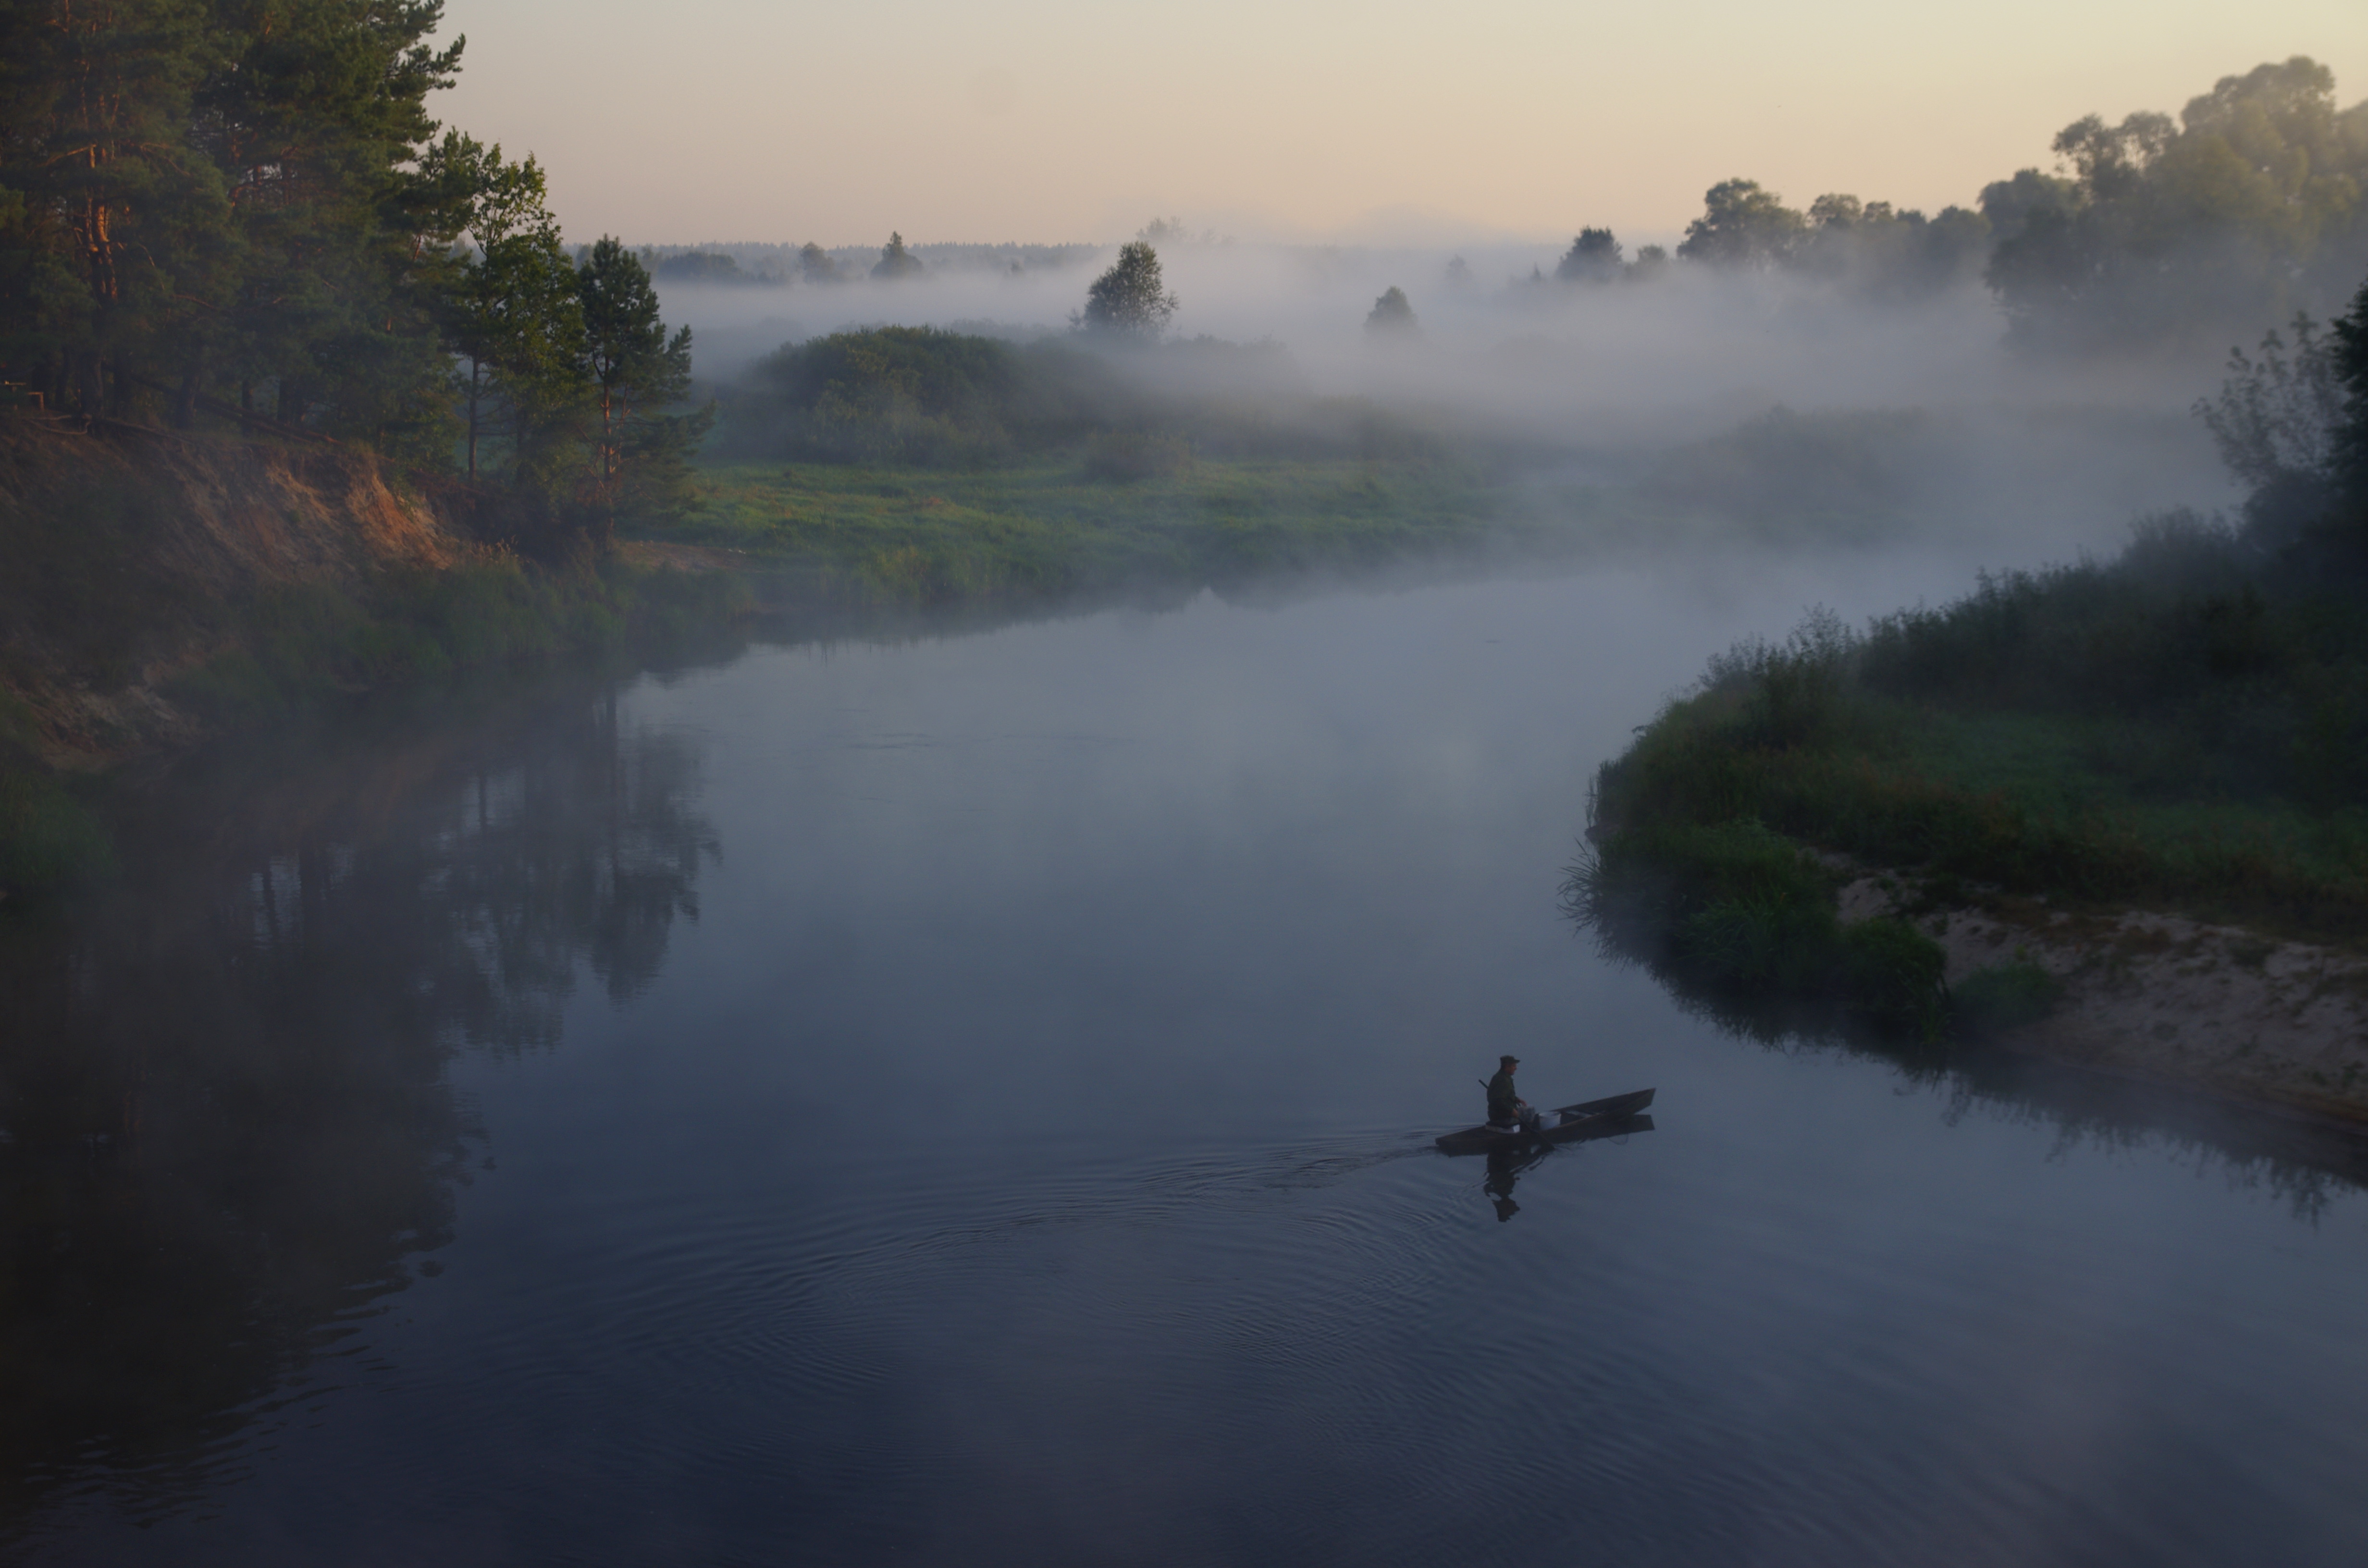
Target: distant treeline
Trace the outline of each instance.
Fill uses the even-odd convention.
[[[689,335],[665,332],[646,267],[613,239],[569,254],[545,205],[542,170],[438,125],[425,104],[457,78],[462,45],[432,48],[441,0],[285,0],[268,6],[191,5],[188,0],[31,1],[0,9],[0,374],[15,406],[78,416],[206,422],[306,439],[365,442],[415,467],[496,480],[593,525],[677,495],[703,421],[677,411],[689,369]]]
[[[2138,111],[2113,124],[2092,113],[2055,136],[2056,173],[2028,167],[1984,187],[1975,210],[1951,206],[1935,217],[1842,193],[1822,195],[1801,211],[1749,178],[1716,184],[1672,257],[1649,245],[1630,261],[1610,229],[1584,229],[1548,279],[1540,268],[1531,281],[1584,284],[1651,279],[1676,260],[1733,269],[1777,270],[1821,278],[1873,298],[1917,298],[1979,277],[1999,297],[2019,342],[2074,351],[2138,347],[2337,308],[2368,267],[2368,100],[2339,111],[2332,72],[2302,56],[2223,78],[2177,116]]]
[[[931,243],[907,245],[899,233],[882,247],[742,243],[642,246],[638,255],[662,282],[694,285],[780,287],[792,282],[831,284],[877,277],[883,279],[942,273],[990,273],[1010,275],[1060,270],[1083,266],[1101,255],[1105,247],[1088,244],[1049,244]]]

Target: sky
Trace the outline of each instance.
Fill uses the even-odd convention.
[[[612,233],[633,243],[792,242],[879,244],[893,228],[911,242],[1115,242],[1163,213],[1248,240],[1426,244],[1565,235],[1582,225],[1611,225],[1630,244],[1675,238],[1718,179],[1755,177],[1798,207],[1830,190],[1937,211],[2022,166],[2049,166],[2053,133],[2082,114],[2177,109],[2220,77],[2301,52],[2333,68],[2344,106],[2368,97],[2368,11],[2359,0],[1994,0],[1978,6],[1834,0],[1776,6],[1760,0],[1506,0],[1482,8],[1373,0],[1204,0],[1192,6],[1018,0],[997,6],[935,0],[823,7],[732,0],[449,0],[444,32],[468,37],[461,85],[435,105],[446,122],[541,161],[569,237]]]

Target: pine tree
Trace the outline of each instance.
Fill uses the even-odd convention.
[[[898,280],[920,276],[924,269],[923,264],[907,251],[899,233],[892,232],[891,240],[882,248],[880,260],[871,269],[871,276],[875,279]]]
[[[612,529],[617,517],[682,505],[689,494],[689,455],[713,422],[713,406],[685,415],[661,412],[684,401],[689,386],[692,334],[687,325],[668,337],[648,271],[618,240],[604,236],[589,252],[576,275],[587,367],[598,418],[594,442],[594,490],[604,529]]]
[[[465,363],[457,380],[466,428],[466,471],[472,480],[478,475],[480,440],[495,427],[507,430],[513,483],[546,486],[556,483],[564,465],[562,451],[585,404],[584,324],[575,274],[555,220],[545,207],[545,176],[531,155],[523,164],[507,164],[496,145],[484,152],[483,190],[473,204],[468,230],[475,253],[461,264],[447,318],[452,345]]]

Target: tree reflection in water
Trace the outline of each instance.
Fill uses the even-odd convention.
[[[254,1424],[308,1386],[307,1366],[407,1285],[413,1259],[450,1239],[453,1200],[483,1141],[446,1070],[459,1049],[519,1051],[557,1043],[564,1002],[584,968],[621,1000],[658,975],[677,918],[697,919],[696,881],[718,841],[696,809],[697,756],[678,735],[620,731],[614,688],[577,687],[477,708],[405,734],[347,739],[303,756],[234,754],[196,760],[127,811],[126,857],[138,877],[40,929],[0,928],[0,1187],[7,1246],[0,1271],[0,1540],[60,1489],[103,1488],[135,1517],[171,1509],[208,1481],[235,1471]]]

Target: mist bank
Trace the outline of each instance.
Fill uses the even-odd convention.
[[[1765,487],[1769,510],[1800,513],[1803,494],[1872,485],[1891,528],[1997,539],[2000,561],[2079,547],[2107,548],[2131,517],[2178,506],[2224,506],[2236,497],[2190,410],[2217,385],[2227,344],[2131,358],[2035,358],[2009,346],[2000,308],[1975,284],[1903,304],[1869,303],[1799,276],[1698,268],[1647,286],[1404,289],[1416,325],[1383,335],[1365,328],[1377,299],[1406,278],[1411,260],[1442,270],[1451,256],[1287,251],[1238,246],[1161,252],[1165,278],[1179,300],[1170,340],[1154,351],[1104,356],[1072,329],[1088,278],[944,277],[791,292],[786,302],[721,290],[665,289],[669,314],[695,324],[703,385],[724,404],[717,456],[824,458],[814,443],[766,446],[760,403],[780,393],[783,361],[887,323],[997,341],[1022,365],[1042,367],[1020,420],[1046,437],[1064,419],[1074,437],[1095,426],[1156,425],[1204,444],[1211,454],[1450,451],[1516,482],[1549,488],[1634,485],[1775,413],[1827,424],[1892,416],[1901,437]],[[1045,381],[1059,381],[1061,409],[1041,407]],[[960,460],[951,447],[933,457],[906,447],[911,461]],[[989,460],[1002,437],[991,435],[971,453]],[[928,388],[900,389],[927,404]]]
[[[1571,240],[1394,249],[1241,242],[1156,218],[1127,246],[924,244],[896,234],[877,250],[816,244],[643,247],[672,312],[699,327],[702,378],[726,393],[763,383],[784,352],[879,326],[930,327],[1033,348],[1081,324],[1095,273],[1139,247],[1155,251],[1176,307],[1158,325],[1203,351],[1142,367],[1106,420],[1141,419],[1145,398],[1198,398],[1195,437],[1222,452],[1254,420],[1284,440],[1326,422],[1330,402],[1508,470],[1561,469],[1577,483],[1621,483],[1773,410],[1814,417],[1915,413],[1920,428],[1887,482],[1914,522],[1995,533],[2006,553],[2030,544],[2104,545],[2131,516],[2233,499],[2188,422],[2188,409],[2214,388],[2226,352],[2302,312],[2331,314],[2368,267],[2368,103],[2341,108],[2331,72],[2301,55],[2221,78],[2178,111],[2083,116],[2052,139],[2053,169],[2025,165],[1932,215],[1839,190],[1798,204],[1745,176],[1712,185],[1686,232],[1634,244],[1578,213]],[[1205,382],[1218,344],[1263,350],[1275,365],[1213,392]],[[1212,401],[1232,405],[1236,431],[1223,431]]]

